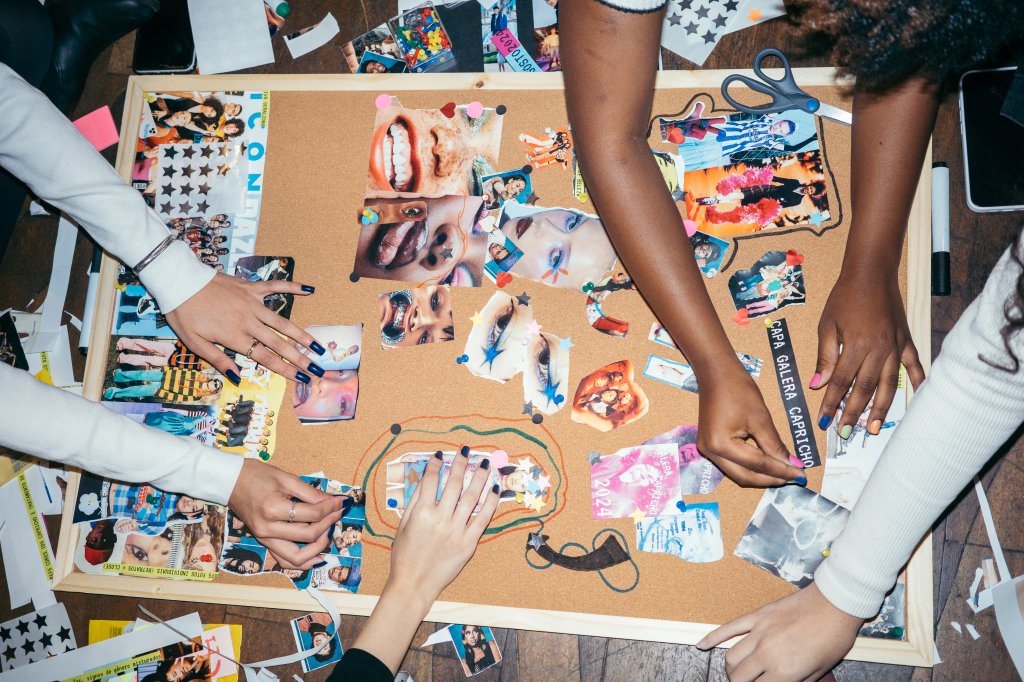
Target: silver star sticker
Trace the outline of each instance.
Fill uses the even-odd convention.
[[[517,300],[520,305],[529,305],[529,300],[530,302],[531,298],[525,291],[523,293],[516,297]]]
[[[532,401],[527,401],[529,402],[524,403],[522,414],[528,415],[532,415],[534,408]]]
[[[527,544],[535,549],[535,551],[539,551],[544,544],[543,538],[540,534],[536,533],[530,533],[529,536],[528,543]]]

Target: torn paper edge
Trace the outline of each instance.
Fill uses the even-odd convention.
[[[317,49],[326,44],[340,32],[340,28],[334,16],[329,11],[326,16],[317,24],[313,27],[308,28],[305,32],[292,38],[284,35],[284,42],[294,60]]]

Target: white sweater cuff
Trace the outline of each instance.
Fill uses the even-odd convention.
[[[198,260],[186,243],[178,241],[173,243],[159,256],[148,265],[138,277],[147,290],[155,299],[162,313],[166,315],[196,294],[214,278],[216,271]],[[127,263],[130,268],[135,263]]]

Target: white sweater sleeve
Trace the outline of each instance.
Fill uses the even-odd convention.
[[[0,65],[0,166],[25,183],[37,196],[58,208],[75,220],[106,250],[131,267],[139,262],[168,235],[167,228],[136,191],[124,183],[111,166],[48,100],[5,65]],[[215,271],[201,263],[184,243],[175,242],[140,274],[141,282],[155,298],[162,312],[169,313],[195,294],[213,278]],[[121,144],[133,144],[134,140],[123,140]]]
[[[996,364],[1009,367],[1013,363],[1003,344],[1001,331],[1005,323],[1005,306],[1014,296],[1021,269],[1007,249],[990,275],[985,287],[948,334],[927,380],[912,401],[867,483],[845,527],[814,576],[819,590],[834,606],[852,615],[867,618],[874,615],[915,547],[937,518],[1024,420],[1024,365],[1014,374],[982,362],[979,355]],[[1024,336],[1018,334],[1010,340],[1015,353],[1024,363]]]
[[[114,480],[137,483],[148,482],[164,490],[181,493],[218,504],[227,504],[241,469],[244,458],[145,426],[100,405],[38,381],[27,372],[0,363],[0,444],[16,451],[77,467]]]

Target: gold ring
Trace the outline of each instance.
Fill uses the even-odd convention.
[[[248,350],[245,354],[245,356],[251,358],[251,354],[255,348],[260,342],[257,338],[253,338],[252,344],[250,346]]]

